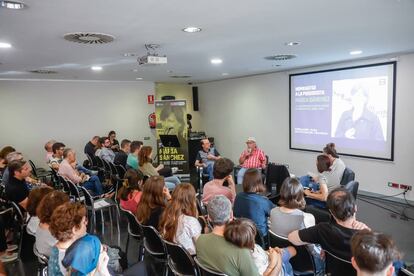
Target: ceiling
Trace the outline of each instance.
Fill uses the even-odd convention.
[[[26,8],[22,10],[0,9],[0,42],[10,42],[13,48],[0,49],[0,79],[70,79],[93,80],[135,81],[138,76],[148,81],[169,82],[201,82],[291,69],[342,61],[392,54],[414,52],[414,0],[261,0],[255,1],[239,0],[227,1],[210,0],[206,1],[196,0],[111,0],[25,0]],[[96,32],[114,35],[115,41],[104,45],[86,45],[65,41],[63,35],[71,32]],[[156,43],[162,45],[157,53],[168,56],[168,65],[139,66],[135,57],[123,57],[123,53],[135,53],[139,56],[146,54],[145,43]],[[264,57],[277,54],[295,54],[298,58],[280,62],[265,60]],[[189,34],[180,30],[187,26],[196,26],[202,28],[202,32]],[[59,73],[46,75],[27,72],[35,69],[50,69]],[[209,60],[217,57],[223,59],[223,64],[213,66]],[[173,79],[170,75],[191,75],[190,79]],[[103,66],[103,71],[95,72],[89,68],[93,65]],[[363,54],[352,56],[348,53],[353,50],[362,50]],[[300,41],[299,46],[286,46],[285,42]]]

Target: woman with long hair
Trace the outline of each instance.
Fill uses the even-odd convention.
[[[161,176],[152,176],[147,179],[143,188],[141,199],[136,212],[136,216],[139,222],[143,224],[152,226],[157,229],[159,222],[161,216],[168,202],[171,198],[169,191],[165,186],[164,178]]]
[[[156,176],[160,175],[159,171],[164,168],[163,164],[161,164],[156,168],[153,166],[152,161],[152,153],[153,151],[151,146],[143,146],[140,151],[138,155],[139,163],[139,170],[143,172],[145,174],[143,175],[152,176]],[[177,184],[181,183],[180,179],[176,176],[169,176],[164,179],[168,188],[172,191],[176,186]]]
[[[128,169],[124,176],[125,180],[124,179],[123,185],[118,192],[118,200],[120,200],[120,206],[124,209],[135,213],[136,211],[142,195],[142,188],[144,176],[141,172],[133,169]]]
[[[193,255],[195,254],[195,241],[201,233],[202,228],[197,218],[198,214],[196,202],[196,194],[193,185],[189,183],[182,183],[176,187],[172,194],[172,198],[169,205],[167,206],[162,215],[159,227],[160,232],[167,241],[174,242],[180,244]]]

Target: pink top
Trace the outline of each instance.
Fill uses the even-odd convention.
[[[125,201],[121,199],[120,202],[121,207],[126,210],[131,211],[134,215],[136,211],[142,195],[142,192],[140,191],[136,191],[128,196],[128,200]]]
[[[205,184],[203,191],[203,196],[202,201],[204,204],[208,204],[209,200],[213,197],[217,195],[222,195],[226,196],[233,204],[236,195],[235,194],[229,187],[223,186],[215,180],[213,180]]]
[[[71,181],[75,184],[79,184],[82,180],[77,171],[70,165],[66,159],[65,159],[60,163],[58,173],[62,176],[70,180]]]
[[[252,151],[252,153],[244,162],[241,166],[241,167],[246,168],[264,168],[266,164],[266,158],[264,153],[261,149],[257,148],[256,149]],[[241,155],[240,157],[245,156],[249,153],[248,152],[247,150],[244,150]]]
[[[49,161],[53,156],[53,152],[47,152],[46,155],[46,163],[49,163]]]

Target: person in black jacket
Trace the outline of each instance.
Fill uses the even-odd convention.
[[[125,168],[126,168],[127,158],[130,151],[131,140],[125,139],[121,141],[121,148],[119,152],[116,152],[114,160],[114,164],[121,165]]]
[[[100,136],[95,136],[85,145],[84,152],[84,153],[90,156],[95,156],[96,148],[99,141]]]

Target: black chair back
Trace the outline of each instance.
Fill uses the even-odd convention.
[[[32,169],[32,172],[35,177],[38,178],[37,171],[37,169],[35,165],[32,160],[28,160],[29,163]]]
[[[343,187],[347,190],[353,195],[356,200],[357,198],[359,186],[359,182],[357,181],[351,181],[349,182]]]
[[[343,173],[340,183],[341,186],[344,186],[351,181],[354,181],[355,179],[355,174],[353,170],[348,167],[346,167]]]
[[[93,157],[95,162],[96,166],[100,168],[105,169],[105,167],[103,161],[100,157],[96,156]]]
[[[198,268],[194,260],[187,250],[182,246],[178,244],[172,243],[164,240],[167,250],[169,258],[168,265],[175,275],[187,275],[198,276],[199,274]]]
[[[154,227],[145,225],[141,225],[144,239],[144,246],[147,252],[151,255],[160,258],[166,257],[167,253],[165,245],[163,241],[163,240],[158,232]]]
[[[280,193],[280,190],[283,183],[286,178],[290,177],[289,171],[288,170],[286,166],[281,164],[270,163],[267,165],[266,172],[266,185],[267,191],[275,195]]]
[[[114,163],[110,162],[108,162],[108,164],[110,167],[111,175],[114,176],[118,176],[118,172],[116,168]]]
[[[310,251],[306,245],[304,246],[294,246],[297,252],[295,256],[290,259],[291,264],[295,274],[300,274],[311,273],[316,275],[316,270],[314,260],[312,255]],[[280,236],[269,230],[269,238],[271,247],[275,247],[284,248],[288,246],[293,246],[288,240],[287,238]]]
[[[69,185],[66,180],[65,178],[60,175],[58,175],[58,177],[59,181],[62,186],[64,192],[68,194],[70,194],[70,190]]]
[[[132,236],[137,237],[139,238],[142,234],[142,231],[141,226],[138,222],[135,216],[129,211],[121,208],[121,209],[127,218],[128,222],[129,232]]]
[[[101,159],[102,162],[104,166],[105,171],[109,173],[111,173],[111,169],[108,161],[105,160],[99,157],[97,158]]]
[[[201,264],[197,257],[194,257],[194,260],[198,267],[200,272],[201,276],[227,276],[227,274],[220,272],[215,271]]]
[[[325,261],[326,265],[325,272],[326,270],[326,275],[339,276],[356,276],[357,274],[350,261],[345,260],[336,256],[329,252],[325,250]]]
[[[121,165],[115,165],[116,171],[117,169],[117,173],[119,177],[119,178],[123,179],[126,172],[125,168]]]
[[[73,181],[67,180],[66,181],[66,182],[69,188],[69,192],[71,197],[75,199],[75,201],[82,201],[83,199],[80,191],[77,185],[72,182]]]

